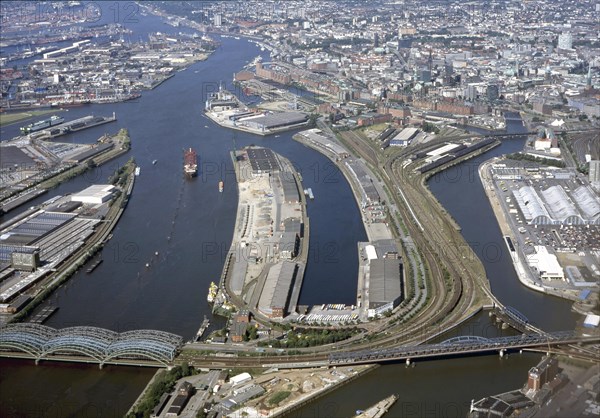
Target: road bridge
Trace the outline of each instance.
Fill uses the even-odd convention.
[[[132,364],[164,366],[171,366],[183,342],[182,336],[155,330],[134,330],[118,333],[107,329],[85,326],[79,326],[60,329],[56,329],[42,325],[30,323],[19,323],[3,326],[0,330],[0,356],[8,357],[33,358],[37,364],[40,360],[81,361],[98,363],[101,369],[104,364]]]

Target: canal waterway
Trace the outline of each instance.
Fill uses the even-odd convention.
[[[464,237],[483,263],[494,294],[504,304],[515,308],[527,317],[532,324],[549,331],[573,329],[578,315],[571,311],[572,302],[552,296],[545,295],[522,286],[516,274],[493,211],[482,185],[478,173],[479,166],[490,158],[522,150],[526,137],[516,139],[505,139],[499,147],[456,166],[432,176],[428,182],[428,186],[436,197],[460,225]],[[515,134],[527,131],[521,120],[507,119],[507,133]]]
[[[91,114],[108,115],[115,111],[119,121],[60,138],[65,141],[92,143],[105,132],[115,133],[119,128],[128,128],[132,139],[132,151],[116,160],[69,181],[27,205],[37,204],[55,195],[74,192],[94,183],[105,181],[116,167],[133,156],[141,168],[131,200],[103,254],[104,262],[90,275],[81,270],[46,302],[61,307],[46,325],[57,327],[92,325],[120,331],[138,328],[154,328],[177,333],[189,340],[210,308],[205,301],[209,283],[218,280],[232,236],[237,204],[237,190],[228,151],[250,144],[268,146],[289,159],[302,173],[305,187],[312,187],[316,199],[307,203],[311,226],[311,249],[299,304],[353,303],[356,293],[357,255],[356,242],[366,240],[358,208],[347,182],[329,159],[291,139],[292,132],[265,138],[219,128],[201,114],[206,93],[217,90],[220,81],[229,84],[233,73],[263,53],[252,42],[221,38],[222,46],[207,60],[193,65],[135,101],[120,104],[82,106],[63,113],[69,120]],[[306,407],[300,416],[345,416],[392,393],[400,393],[411,405],[397,408],[412,408],[423,403],[431,409],[411,416],[439,416],[432,408],[448,408],[450,402],[459,402],[463,409],[470,399],[518,386],[524,381],[526,370],[540,358],[536,355],[514,356],[501,360],[494,356],[446,361],[425,362],[407,370],[403,365],[385,366]],[[94,366],[55,364],[0,359],[0,416],[122,416],[154,371],[110,366],[101,371]],[[574,321],[566,303],[554,298],[533,293],[519,285],[504,250],[499,230],[475,171],[473,180],[441,174],[429,181],[432,191],[461,225],[467,242],[495,242],[502,251],[499,259],[483,260],[494,290],[503,302],[515,307],[545,329],[569,328]],[[192,146],[197,150],[201,169],[198,178],[186,181],[182,175],[183,148]],[[523,142],[515,139],[465,164],[474,165],[494,155],[519,149]],[[469,322],[465,333],[494,332],[483,314]],[[154,18],[142,17],[139,30],[175,30]],[[2,139],[17,135],[18,123],[1,129]],[[55,402],[68,402],[71,409],[53,410],[47,407]],[[218,193],[218,181],[225,181],[224,193]],[[214,327],[223,323],[213,318]]]

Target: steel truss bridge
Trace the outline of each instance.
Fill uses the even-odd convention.
[[[178,335],[156,330],[135,330],[118,333],[107,329],[85,326],[79,326],[60,329],[56,329],[43,325],[28,323],[18,323],[4,326],[0,330],[0,356],[2,351],[17,352],[24,353],[26,357],[34,358],[37,364],[40,360],[52,359],[69,361],[69,357],[85,358],[92,362],[98,362],[101,368],[105,363],[115,363],[126,360],[130,363],[140,362],[153,363],[170,367],[184,340]]]
[[[467,336],[455,337],[438,344],[430,344],[414,346],[407,346],[385,349],[330,353],[328,359],[330,365],[347,364],[378,363],[388,361],[405,360],[409,363],[411,359],[453,355],[463,355],[473,353],[481,353],[493,351],[498,351],[502,356],[506,350],[541,347],[548,347],[563,344],[570,344],[582,342],[591,342],[600,340],[600,334],[588,337],[578,335],[573,331],[549,332],[543,335],[537,334],[525,334],[509,337],[487,338],[476,336]]]

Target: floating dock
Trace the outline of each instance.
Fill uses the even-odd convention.
[[[194,342],[196,342],[200,340],[202,336],[203,335],[210,324],[209,319],[205,316],[204,315],[204,319],[194,339]]]
[[[50,316],[56,312],[59,308],[58,306],[48,305],[40,310],[38,313],[33,316],[29,322],[32,323],[37,324],[41,324],[45,322]]]

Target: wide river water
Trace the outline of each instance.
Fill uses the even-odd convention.
[[[357,256],[356,242],[367,240],[356,202],[344,177],[326,158],[292,140],[292,132],[265,138],[220,128],[201,114],[206,94],[217,89],[221,81],[229,88],[232,74],[260,54],[266,61],[269,57],[249,41],[227,38],[208,60],[193,65],[135,101],[119,104],[82,106],[63,113],[67,120],[91,114],[107,116],[115,111],[119,121],[61,138],[67,142],[93,142],[105,132],[115,133],[119,128],[128,128],[132,139],[132,150],[124,156],[68,182],[26,205],[34,205],[56,195],[70,193],[106,180],[115,168],[133,156],[142,169],[129,204],[103,254],[104,261],[92,274],[78,273],[46,301],[61,308],[45,325],[62,328],[77,325],[91,325],[119,331],[148,327],[172,332],[189,339],[194,335],[204,315],[211,315],[205,296],[210,282],[218,280],[232,236],[237,206],[237,191],[229,153],[231,149],[253,144],[269,147],[291,160],[303,174],[304,186],[312,188],[316,198],[307,205],[311,224],[311,249],[299,304],[354,303],[356,292]],[[501,360],[494,356],[424,362],[408,370],[402,365],[384,366],[292,414],[296,416],[347,416],[393,392],[402,396],[392,411],[392,416],[464,416],[470,399],[519,386],[525,380],[526,372],[540,357],[529,353]],[[103,371],[92,365],[61,364],[0,359],[0,416],[90,416],[122,416],[154,373],[152,369],[107,366]],[[568,303],[527,290],[519,284],[505,250],[499,229],[475,171],[477,166],[489,157],[521,148],[523,140],[512,140],[488,153],[431,178],[429,186],[462,227],[464,235],[477,251],[487,248],[483,260],[494,291],[502,301],[528,316],[532,322],[547,329],[569,329],[575,322]],[[182,177],[183,151],[187,147],[194,147],[199,155],[200,175],[191,181]],[[492,336],[500,333],[483,314],[466,324],[460,333]],[[173,31],[158,19],[146,16],[134,29],[143,34],[151,30]],[[1,128],[1,139],[15,137],[19,124]],[[217,184],[222,179],[225,183],[225,191],[219,194]],[[214,318],[211,327],[219,327],[223,322]],[[489,252],[492,247],[498,248],[498,253]]]

